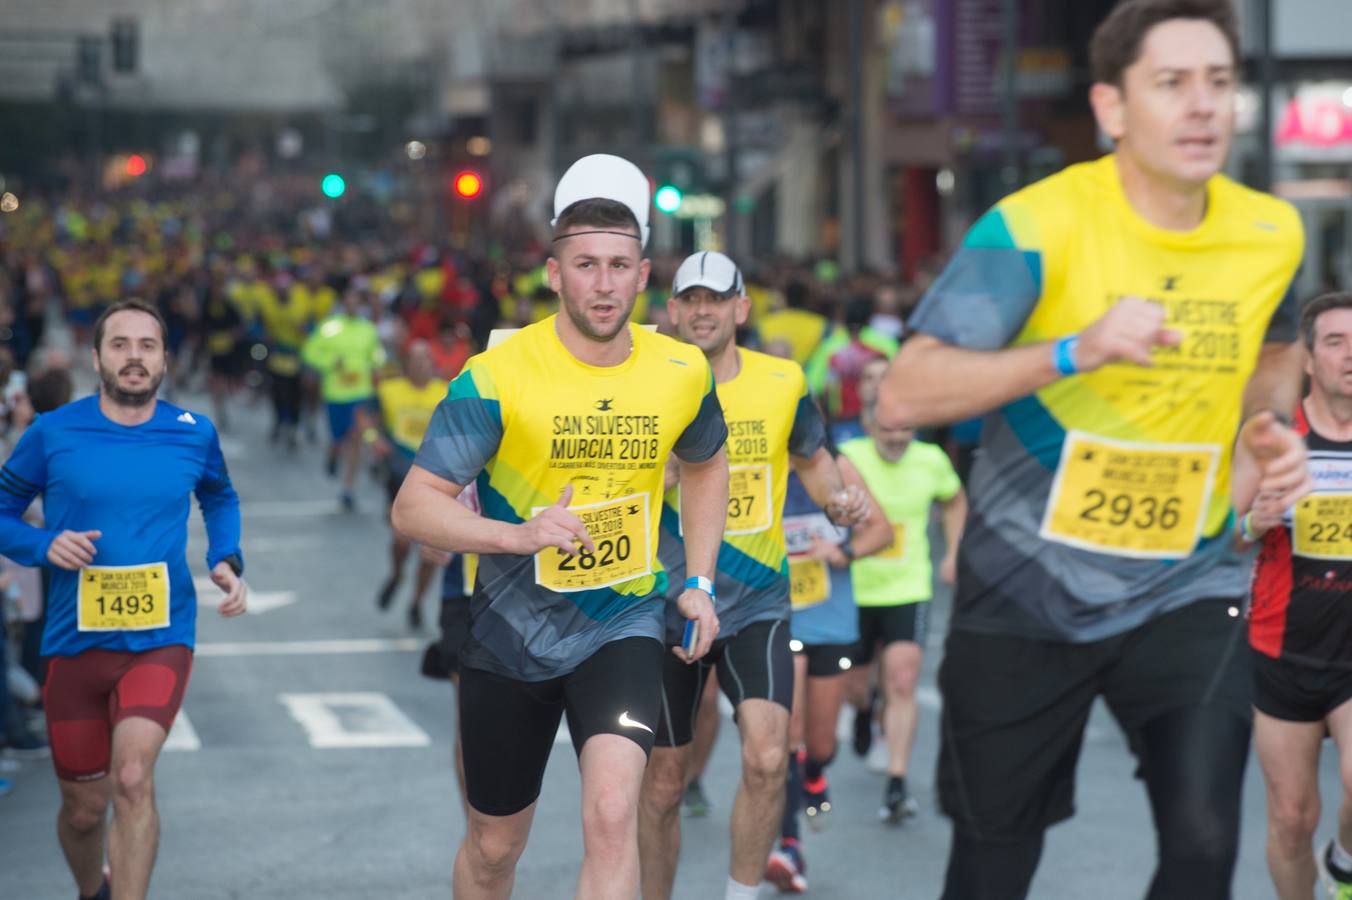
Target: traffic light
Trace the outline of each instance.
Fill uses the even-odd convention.
[[[658,189],[655,194],[655,204],[658,210],[667,214],[674,214],[680,207],[684,196],[680,189],[670,184],[665,184]]]
[[[333,199],[337,199],[343,196],[346,190],[346,183],[344,178],[338,173],[329,173],[324,176],[321,183],[321,189],[325,196]]]
[[[457,197],[464,199],[473,199],[479,196],[483,192],[484,184],[482,176],[476,170],[463,170],[456,175],[453,180],[453,190]]]
[[[118,19],[112,23],[111,39],[114,71],[121,73],[132,73],[136,71],[139,42],[139,27],[136,19]]]

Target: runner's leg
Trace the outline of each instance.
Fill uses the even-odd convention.
[[[1266,853],[1269,870],[1280,900],[1309,899],[1315,883],[1316,869],[1312,851],[1313,836],[1319,820],[1318,761],[1324,733],[1324,723],[1281,720],[1256,710],[1254,728],[1255,747],[1264,775],[1267,791],[1267,832]]]

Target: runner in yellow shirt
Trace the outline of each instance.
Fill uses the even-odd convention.
[[[383,380],[377,387],[378,425],[369,411],[359,412],[364,440],[385,470],[387,495],[391,506],[413,462],[433,414],[448,392],[448,382],[436,378],[431,349],[426,341],[414,340],[405,352],[405,376]],[[426,589],[438,571],[448,560],[443,552],[421,547],[408,616],[410,628],[420,629],[423,621],[421,605]],[[403,568],[413,544],[396,530],[391,529],[391,572],[377,594],[377,607],[384,610],[389,608],[402,581]]]
[[[1242,615],[1252,566],[1234,550],[1232,493],[1270,492],[1284,509],[1311,488],[1304,442],[1282,419],[1295,411],[1302,381],[1294,279],[1304,248],[1300,217],[1289,204],[1235,183],[1220,174],[1233,133],[1240,40],[1229,2],[1124,0],[1099,27],[1090,46],[1092,110],[1116,151],[1094,162],[1075,165],[1007,197],[978,221],[909,320],[912,331],[880,388],[880,424],[939,424],[986,414],[970,485],[971,507],[959,552],[953,614],[939,681],[944,702],[938,785],[942,806],[955,825],[943,898],[1023,898],[1037,868],[1046,827],[1072,816],[1075,766],[1091,706],[1102,695],[1136,749],[1157,832],[1158,864],[1147,894],[1153,900],[1219,900],[1230,897],[1252,716],[1252,675]]]

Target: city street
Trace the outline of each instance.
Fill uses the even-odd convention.
[[[387,565],[382,493],[364,477],[355,514],[340,513],[336,485],[324,478],[319,448],[305,445],[295,457],[267,444],[267,407],[238,405],[224,446],[243,505],[247,576],[253,591],[249,616],[221,621],[211,607],[218,592],[204,582],[195,671],[178,724],[157,770],[163,837],[151,894],[188,900],[448,897],[452,860],[464,823],[452,771],[453,689],[418,674],[421,650],[430,634],[407,631],[402,593],[395,610],[381,615],[371,601]],[[874,820],[882,781],[844,746],[830,773],[834,809],[828,831],[805,836],[810,895],[821,898],[933,898],[942,877],[948,834],[932,800],[937,718],[934,672],[944,625],[938,622],[926,667],[921,728],[911,784],[921,800],[923,815],[897,830]],[[1105,900],[1141,897],[1154,854],[1148,810],[1122,737],[1108,715],[1095,716],[1081,762],[1077,818],[1051,832],[1032,896]],[[66,900],[74,890],[61,858],[52,823],[59,799],[49,764],[35,761],[16,773],[14,793],[0,801],[0,868],[6,900]],[[554,753],[529,846],[520,864],[516,897],[570,897],[581,851],[576,767],[565,736]],[[727,819],[737,778],[735,735],[727,721],[705,782],[714,809],[707,819],[687,821],[676,896],[693,900],[720,896],[726,876]],[[1242,855],[1234,895],[1251,900],[1272,896],[1263,859],[1264,808],[1261,780],[1254,761],[1248,773]],[[191,562],[201,569],[202,528],[194,512]],[[1337,798],[1334,762],[1325,756],[1324,797]],[[1320,840],[1329,836],[1333,813],[1326,809]]]

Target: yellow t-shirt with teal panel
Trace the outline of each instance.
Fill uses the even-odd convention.
[[[711,458],[724,443],[727,431],[709,365],[700,350],[630,324],[633,350],[622,364],[610,367],[589,366],[572,355],[558,338],[555,316],[520,330],[501,344],[470,359],[433,416],[415,464],[455,484],[475,483],[485,517],[518,525],[557,501],[567,485],[573,488],[570,508],[588,527],[596,552],[570,555],[551,547],[531,556],[482,554],[471,604],[471,633],[462,657],[468,665],[535,682],[569,673],[605,643],[639,635],[661,640],[666,577],[657,555],[666,461],[672,453],[692,463]]]
[[[791,455],[808,458],[826,443],[825,423],[808,393],[804,372],[796,362],[739,348],[740,368],[734,377],[716,387],[728,429],[729,497],[724,535],[719,551],[715,582],[716,604],[721,636],[731,636],[753,622],[787,618],[790,611],[788,568],[783,527],[783,512]],[[669,588],[676,596],[686,579],[678,486],[667,492],[664,504],[661,549],[663,566],[673,575]],[[668,612],[667,642],[678,643],[685,623],[672,605]]]
[[[959,628],[1083,642],[1115,635],[1201,598],[1243,596],[1249,568],[1231,547],[1229,488],[1231,453],[1241,415],[1242,395],[1264,342],[1291,343],[1297,337],[1298,309],[1291,285],[1304,251],[1300,218],[1289,204],[1216,175],[1207,184],[1207,208],[1201,225],[1183,233],[1153,226],[1131,207],[1122,188],[1115,155],[1075,166],[1007,197],[980,219],[911,318],[911,329],[964,348],[987,351],[1056,339],[1083,331],[1125,296],[1136,296],[1162,305],[1168,326],[1183,335],[1178,347],[1155,347],[1151,368],[1121,363],[1064,378],[988,414],[971,482],[972,511],[963,538],[953,623]]]

